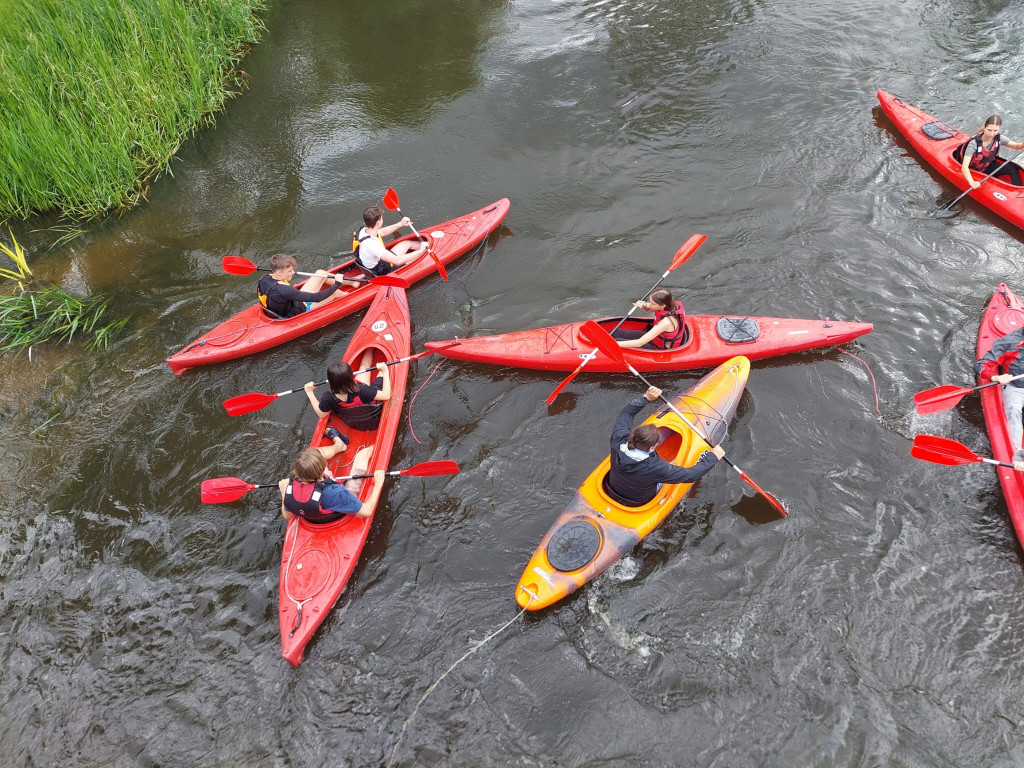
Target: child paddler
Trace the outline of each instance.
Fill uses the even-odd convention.
[[[682,345],[686,335],[685,326],[685,311],[682,303],[675,301],[669,289],[659,288],[651,293],[649,302],[641,300],[634,303],[637,308],[654,313],[655,319],[650,329],[646,331],[617,330],[614,335],[621,348],[639,348],[663,350],[672,349]]]
[[[329,366],[327,372],[329,390],[318,400],[314,392],[315,382],[307,382],[303,388],[313,408],[321,418],[335,412],[350,428],[367,431],[378,429],[384,404],[391,396],[391,386],[388,365],[382,362],[375,366],[379,374],[371,383],[369,371],[355,375],[348,362],[340,361]],[[361,371],[372,367],[373,351],[368,349],[363,355],[359,365]]]
[[[655,449],[660,439],[659,429],[650,423],[633,428],[634,419],[647,403],[657,401],[663,392],[652,385],[642,397],[636,397],[624,406],[617,419],[611,437],[611,465],[606,487],[613,499],[624,505],[634,507],[643,506],[655,498],[663,483],[693,483],[713,468],[725,454],[720,445],[704,451],[692,467],[679,467],[660,457]]]
[[[353,249],[358,266],[368,273],[378,277],[387,274],[396,268],[414,260],[424,253],[428,247],[426,241],[414,240],[400,242],[390,249],[385,247],[383,237],[391,235],[402,227],[411,227],[411,220],[404,216],[398,223],[385,227],[383,223],[383,212],[379,207],[373,206],[363,212],[364,227],[354,234]]]
[[[336,521],[348,515],[367,518],[373,513],[382,490],[385,471],[381,469],[373,472],[374,488],[366,502],[360,502],[358,498],[365,478],[351,479],[342,484],[333,479],[327,469],[327,461],[345,448],[339,433],[328,427],[328,433],[334,444],[326,447],[305,449],[297,456],[290,475],[279,482],[282,501],[282,516],[288,521],[298,516],[313,524],[323,524]],[[373,447],[365,446],[356,453],[352,467],[352,474],[365,474]]]
[[[314,276],[308,279],[301,290],[290,285],[297,267],[297,262],[292,256],[284,254],[274,254],[269,262],[271,272],[261,277],[257,287],[259,303],[277,317],[286,318],[295,316],[339,298],[344,295],[341,289],[343,285],[360,285],[354,281],[337,280],[335,276],[324,270],[317,270]]]

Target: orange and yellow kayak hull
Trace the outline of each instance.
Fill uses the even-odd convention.
[[[567,596],[605,570],[629,551],[664,520],[691,488],[692,484],[665,484],[651,503],[638,507],[627,507],[613,500],[601,485],[610,468],[610,458],[606,457],[584,482],[573,499],[541,541],[526,567],[516,588],[515,597],[520,607],[536,610],[546,607]],[[748,378],[750,362],[746,357],[738,356],[723,363],[674,399],[672,404],[714,444],[724,441],[727,426],[734,415]],[[657,450],[664,459],[679,466],[692,466],[709,446],[668,407],[663,407],[643,423],[658,426],[663,434]],[[552,556],[559,564],[560,568],[552,564]],[[574,562],[589,557],[581,565]]]

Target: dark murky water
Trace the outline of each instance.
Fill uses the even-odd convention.
[[[909,458],[909,435],[928,430],[988,450],[977,400],[939,417],[912,418],[912,393],[939,383],[967,383],[980,312],[998,281],[1022,287],[1021,234],[971,205],[955,220],[926,218],[953,194],[914,158],[878,109],[874,91],[883,87],[964,128],[999,110],[1011,138],[1024,137],[1020,3],[598,2],[278,2],[265,40],[246,61],[253,88],[185,149],[145,206],[34,262],[39,275],[117,296],[133,332],[90,363],[56,350],[4,365],[0,545],[0,764],[7,766],[369,766],[383,764],[421,693],[473,643],[514,616],[513,587],[532,549],[601,455],[613,412],[639,389],[629,376],[582,376],[550,412],[543,401],[562,377],[446,362],[417,396],[408,430],[399,435],[392,465],[451,457],[464,468],[458,477],[398,481],[387,490],[356,576],[296,670],[279,658],[276,587],[283,527],[272,499],[252,494],[233,506],[201,506],[197,486],[204,477],[239,474],[261,483],[280,477],[316,420],[297,397],[233,420],[219,406],[230,395],[300,386],[341,353],[359,317],[251,359],[174,378],[163,358],[252,299],[253,280],[221,274],[221,255],[297,252],[304,266],[323,266],[342,249],[363,208],[394,185],[408,214],[426,226],[507,195],[513,202],[504,233],[478,258],[409,291],[416,345],[433,338],[517,329],[622,311],[658,278],[677,246],[697,230],[710,239],[671,279],[692,311],[870,320],[876,331],[849,349],[868,363],[877,381],[880,416],[864,366],[835,350],[755,364],[727,446],[732,458],[791,507],[789,519],[771,523],[762,503],[725,467],[704,478],[683,507],[616,568],[555,608],[524,618],[457,668],[424,704],[397,754],[398,765],[941,766],[1021,764],[1023,564],[994,473],[982,467],[942,468]],[[425,383],[436,358],[414,364],[409,396]],[[666,391],[684,387],[693,375],[659,377]]]

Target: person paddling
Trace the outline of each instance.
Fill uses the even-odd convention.
[[[685,314],[683,304],[675,301],[670,291],[664,287],[651,292],[649,301],[638,301],[634,303],[637,308],[653,312],[656,318],[648,331],[638,331],[619,329],[614,334],[619,346],[625,348],[641,348],[666,350],[681,346],[685,338]]]
[[[972,170],[984,177],[999,167],[1002,162],[999,157],[1000,147],[1004,145],[1009,148],[1017,150],[1024,149],[1024,142],[1012,141],[1001,136],[1000,130],[1002,122],[1000,115],[992,115],[986,119],[984,125],[975,136],[962,144],[955,150],[955,157],[962,157],[961,172],[971,188],[976,189],[981,186],[981,181],[972,177]],[[992,177],[1001,179],[1015,186],[1023,186],[1019,166],[1009,161]]]
[[[290,285],[298,264],[292,256],[284,254],[275,254],[269,260],[270,272],[262,276],[257,287],[259,303],[270,312],[281,318],[293,317],[337,299],[344,295],[341,289],[343,285],[358,285],[358,283],[343,280],[337,281],[335,277],[325,270],[318,270],[313,277],[308,278],[301,290]]]
[[[1000,384],[1004,412],[1008,425],[1011,444],[1014,450],[1012,457],[1013,468],[1019,472],[1024,471],[1024,448],[1021,441],[1024,436],[1024,379],[1010,380],[1013,376],[1024,374],[1024,358],[1021,353],[1024,348],[1024,327],[1013,331],[995,340],[991,349],[976,362],[975,371],[980,384],[995,382]]]
[[[328,428],[328,432],[333,432],[333,446],[315,449],[310,447],[299,453],[294,463],[291,474],[278,482],[282,503],[281,512],[285,520],[289,521],[298,516],[313,524],[323,524],[337,521],[349,514],[364,518],[372,515],[382,490],[386,470],[380,469],[373,472],[374,488],[366,502],[360,502],[358,498],[365,478],[350,479],[343,484],[333,479],[327,469],[327,461],[339,452],[339,445],[342,439],[336,429]],[[368,465],[373,446],[365,446],[356,453],[353,461],[352,474],[364,474]]]
[[[375,276],[381,276],[389,273],[395,269],[416,259],[427,250],[427,243],[422,240],[413,240],[400,242],[390,249],[385,247],[383,237],[388,236],[403,227],[410,227],[412,223],[408,217],[403,217],[397,224],[383,227],[383,212],[379,207],[373,206],[363,212],[364,227],[355,234],[353,246],[357,263],[362,269]]]
[[[307,382],[303,388],[316,413],[322,417],[334,412],[351,428],[368,431],[378,428],[384,404],[391,396],[391,385],[388,364],[381,362],[375,366],[379,374],[371,383],[369,371],[355,375],[348,362],[340,361],[329,366],[327,373],[329,391],[318,400],[314,392],[315,382]],[[373,353],[371,349],[363,353],[359,366],[361,370],[371,368]]]
[[[693,483],[713,468],[725,454],[720,445],[704,451],[692,467],[681,467],[664,460],[655,449],[660,439],[659,429],[653,425],[646,424],[633,428],[634,419],[647,403],[657,401],[662,395],[661,389],[651,386],[642,397],[636,397],[624,406],[615,422],[610,442],[611,468],[607,479],[606,490],[618,503],[636,507],[644,505],[654,499],[663,484]]]

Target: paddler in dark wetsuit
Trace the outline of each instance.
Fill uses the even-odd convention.
[[[986,119],[983,128],[973,137],[957,148],[956,152],[963,152],[961,169],[964,177],[973,190],[981,186],[981,181],[974,178],[971,171],[975,171],[984,177],[1000,166],[1002,162],[999,157],[999,151],[1001,146],[1016,150],[1024,149],[1024,142],[1011,141],[1002,137],[1000,131],[1002,121],[1000,116],[992,115]],[[1006,163],[993,178],[1000,178],[1015,186],[1023,186],[1019,168],[1013,163]]]
[[[649,301],[635,301],[635,307],[655,313],[655,321],[650,329],[643,332],[620,329],[613,334],[621,348],[638,348],[666,350],[680,346],[685,338],[685,312],[681,302],[676,302],[668,289],[660,288],[651,293]]]
[[[664,483],[678,484],[694,482],[712,469],[725,454],[720,445],[703,452],[693,467],[679,467],[665,460],[655,451],[660,436],[657,426],[646,424],[633,428],[634,419],[647,403],[657,401],[663,392],[656,387],[650,387],[643,397],[638,397],[626,404],[618,416],[610,440],[611,465],[606,487],[613,499],[626,506],[639,507],[653,500]]]
[[[298,264],[294,258],[285,254],[275,254],[269,261],[271,272],[261,277],[257,287],[259,301],[262,306],[278,317],[283,318],[292,317],[320,306],[343,296],[342,285],[360,285],[352,281],[338,280],[325,270],[318,270],[313,277],[308,279],[301,290],[289,285]]]
[[[385,471],[381,469],[373,472],[374,488],[366,502],[360,502],[358,498],[365,478],[347,480],[344,485],[333,480],[327,471],[327,461],[346,447],[340,434],[331,427],[325,433],[333,439],[333,446],[305,449],[297,456],[290,475],[279,482],[282,501],[281,514],[287,522],[298,515],[311,524],[322,524],[336,521],[347,515],[353,515],[365,518],[373,513],[382,490]],[[365,474],[374,446],[364,446],[354,457],[351,474]]]
[[[975,371],[980,384],[996,382],[1002,385],[1001,390],[1004,411],[1014,452],[1011,459],[1014,469],[1019,472],[1024,471],[1024,449],[1021,444],[1024,433],[1024,423],[1021,418],[1024,413],[1024,379],[1009,381],[1014,376],[1024,374],[1024,327],[996,339],[991,349],[976,362]]]

